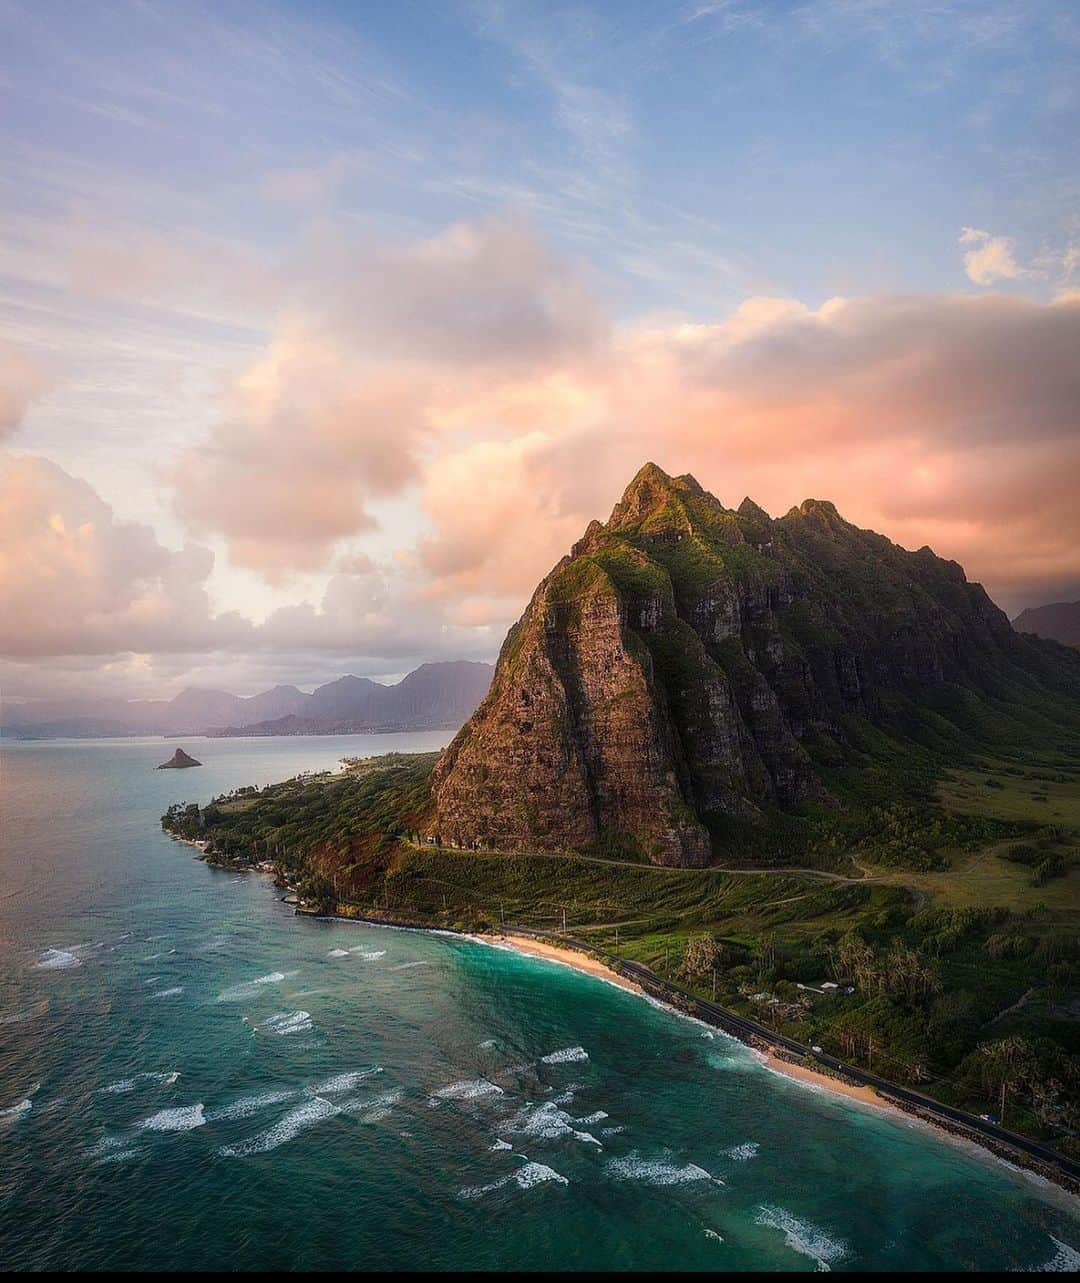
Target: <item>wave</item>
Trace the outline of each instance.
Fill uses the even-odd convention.
[[[504,1095],[503,1089],[486,1079],[473,1080],[456,1082],[443,1087],[432,1093],[433,1098],[445,1100],[470,1100],[492,1095]]]
[[[162,1085],[170,1085],[176,1082],[180,1075],[180,1071],[160,1072],[143,1071],[138,1073],[131,1077],[110,1084],[100,1090],[104,1094],[123,1094],[133,1091],[139,1084],[151,1082]]]
[[[297,972],[284,973],[279,971],[274,971],[249,981],[240,983],[224,990],[218,997],[218,1001],[233,1001],[242,1000],[257,995],[265,985],[281,983],[286,979],[297,974]]]
[[[756,1157],[760,1148],[759,1142],[747,1142],[733,1146],[723,1151],[724,1155],[738,1161],[745,1161]]]
[[[512,1151],[512,1144],[499,1138],[496,1138],[493,1144],[489,1148],[489,1152],[508,1151]]]
[[[541,1064],[555,1064],[578,1063],[589,1060],[589,1056],[583,1047],[576,1046],[561,1049],[542,1056],[539,1059]]]
[[[204,1106],[201,1102],[193,1105],[162,1110],[137,1124],[138,1130],[168,1132],[185,1132],[204,1125],[208,1122],[204,1112]]]
[[[350,951],[345,949],[336,948],[329,951],[327,956],[339,958],[348,956]]]
[[[35,965],[38,969],[53,970],[67,969],[80,966],[81,962],[76,953],[71,950],[50,948],[45,950]]]
[[[25,1098],[13,1106],[2,1109],[0,1109],[0,1118],[12,1120],[28,1112],[32,1109],[32,1102],[29,1098]]]
[[[361,1071],[350,1071],[335,1076],[312,1088],[312,1092],[317,1095],[330,1095],[353,1089],[365,1080],[384,1072],[381,1066],[377,1065]]]
[[[342,1112],[340,1107],[320,1097],[314,1097],[292,1110],[271,1128],[237,1144],[224,1146],[218,1151],[224,1157],[243,1157],[268,1152],[293,1139],[305,1130],[338,1115]]]
[[[477,1198],[515,1183],[519,1188],[527,1190],[546,1183],[569,1185],[568,1179],[544,1164],[528,1161],[523,1166],[494,1182],[481,1186],[462,1189],[460,1195],[466,1198]]]
[[[369,961],[377,960],[385,956],[386,950],[369,950],[361,946],[355,946],[346,951],[350,954],[357,955],[363,959]],[[406,964],[407,965],[423,965],[422,963]]]
[[[395,972],[430,965],[429,960],[418,960],[399,964],[390,968],[390,970]]]
[[[175,986],[155,991],[149,996],[153,999],[158,999],[177,995],[184,992],[183,986]]]
[[[404,1097],[404,1089],[399,1088],[369,1099],[353,1099],[340,1102],[340,1113],[356,1116],[361,1123],[374,1123],[382,1120],[391,1114],[393,1107],[401,1102]]]
[[[1049,1235],[1055,1249],[1054,1255],[1045,1263],[1034,1268],[1039,1272],[1064,1272],[1075,1273],[1080,1271],[1080,1251],[1058,1239],[1054,1235]]]
[[[578,1124],[582,1126],[590,1126],[605,1120],[610,1116],[605,1111],[599,1110],[587,1116],[577,1119]]]
[[[215,1122],[247,1118],[273,1105],[295,1098],[298,1094],[297,1089],[282,1089],[280,1090],[271,1090],[238,1099],[230,1104],[214,1110],[209,1114],[208,1121]]]
[[[695,1164],[678,1165],[658,1160],[642,1158],[635,1153],[610,1161],[606,1168],[616,1179],[640,1182],[656,1186],[672,1186],[707,1181],[723,1184],[703,1168]]]
[[[580,1142],[601,1147],[601,1142],[589,1132],[578,1130],[573,1119],[564,1111],[556,1106],[552,1100],[522,1109],[507,1125],[507,1130],[517,1134],[547,1140],[568,1136]]]
[[[770,1205],[762,1205],[758,1210],[756,1224],[782,1231],[788,1246],[794,1251],[815,1261],[820,1271],[829,1271],[833,1263],[845,1257],[849,1253],[846,1244],[782,1208]]]
[[[261,1027],[281,1036],[311,1032],[313,1025],[310,1013],[304,1010],[298,1010],[291,1012],[282,1012],[274,1014],[263,1021]]]

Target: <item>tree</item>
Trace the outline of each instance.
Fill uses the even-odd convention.
[[[722,949],[710,935],[692,938],[687,943],[681,973],[691,982],[702,979],[718,966],[722,957]]]
[[[1012,1037],[983,1045],[978,1049],[983,1061],[983,1079],[991,1089],[1000,1094],[999,1121],[1004,1122],[1007,1095],[1024,1080],[1030,1052],[1029,1046],[1023,1038]]]

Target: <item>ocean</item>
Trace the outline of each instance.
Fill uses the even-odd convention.
[[[785,1270],[1078,1269],[1080,1204],[1063,1193],[901,1117],[780,1078],[739,1042],[570,968],[453,936],[295,918],[267,877],[211,869],[158,828],[166,805],[334,766],[341,756],[440,747],[442,735],[183,741],[205,766],[185,772],[155,772],[176,746],[160,740],[4,743],[0,757],[0,1269],[624,1269]]]

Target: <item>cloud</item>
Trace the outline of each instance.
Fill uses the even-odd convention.
[[[518,220],[483,220],[412,244],[351,247],[324,237],[306,302],[286,319],[265,355],[233,388],[224,418],[204,443],[184,451],[172,473],[178,510],[198,534],[224,536],[232,559],[279,582],[295,571],[345,569],[375,529],[379,501],[416,496],[420,529],[400,551],[394,574],[404,582],[412,619],[426,601],[438,627],[500,627],[516,615],[533,586],[594,516],[604,516],[642,460],[654,457],[674,471],[691,470],[730,504],[749,492],[772,511],[783,511],[808,495],[829,496],[851,517],[914,547],[928,541],[1008,596],[1080,580],[1080,526],[1066,491],[1080,482],[1076,458],[1080,408],[1080,305],[1071,291],[1048,303],[1000,293],[883,295],[831,299],[815,309],[788,297],[751,297],[712,322],[612,323],[578,265],[555,253]],[[382,636],[381,612],[362,610],[354,593],[363,573],[348,578],[352,595],[284,613],[274,626],[299,644],[304,626],[326,640],[345,619],[358,635]]]
[[[295,571],[325,567],[338,541],[374,527],[371,503],[396,494],[419,479],[440,438],[476,426],[476,416],[491,413],[512,430],[528,418],[537,399],[575,395],[568,370],[593,358],[607,344],[608,321],[572,265],[552,253],[525,225],[508,218],[451,226],[440,235],[405,246],[376,244],[357,247],[326,237],[315,252],[304,302],[285,320],[266,354],[234,386],[221,421],[206,441],[181,453],[170,475],[179,513],[196,533],[223,535],[235,563],[260,571],[275,583]]]
[[[914,548],[928,542],[1010,601],[1049,585],[1080,585],[1080,514],[1073,498],[1080,490],[1080,297],[1045,304],[1005,296],[882,296],[831,301],[814,311],[791,300],[751,300],[717,324],[622,330],[610,362],[583,382],[573,417],[554,404],[549,415],[535,414],[527,434],[495,436],[447,451],[427,469],[422,501],[433,530],[417,548],[433,594],[467,602],[476,615],[482,602],[520,601],[593,516],[605,516],[626,480],[646,458],[654,457],[674,472],[691,471],[730,505],[748,493],[776,513],[811,495],[833,498],[848,517]],[[480,498],[467,506],[454,500],[465,492]]]
[[[192,651],[247,641],[251,626],[232,614],[212,619],[204,585],[214,560],[208,549],[191,544],[176,552],[162,546],[149,526],[121,521],[91,487],[42,457],[8,456],[0,459],[0,654],[17,657],[69,654],[100,655],[121,651]]]
[[[1016,260],[1014,252],[1015,243],[1012,238],[993,234],[987,231],[972,227],[963,227],[958,243],[972,247],[963,254],[965,273],[976,285],[989,286],[1000,280],[1015,280],[1038,275],[1039,273],[1021,266]]]
[[[50,381],[40,366],[10,344],[0,343],[0,440],[14,433],[19,427],[31,404],[46,391]]]
[[[236,676],[236,657],[280,680],[296,680],[306,673],[327,677],[358,661],[367,672],[405,671],[427,658],[488,657],[501,642],[501,628],[492,633],[480,620],[462,624],[449,618],[443,604],[428,600],[408,572],[356,555],[344,559],[318,603],[278,608],[259,625],[235,612],[215,613],[205,587],[214,559],[209,549],[192,543],[176,551],[161,545],[150,526],[122,520],[89,484],[39,456],[0,455],[0,670],[6,694],[43,694],[41,673],[49,674],[43,688],[72,689],[92,678],[99,690],[120,677],[125,690],[137,684],[153,693],[152,676],[160,683],[207,669]]]

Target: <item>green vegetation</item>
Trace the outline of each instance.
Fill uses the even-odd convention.
[[[998,758],[936,776],[929,759],[891,777],[881,765],[848,780],[847,797],[863,799],[862,809],[809,811],[796,820],[817,834],[818,868],[665,869],[622,856],[618,840],[588,856],[519,855],[451,851],[422,842],[434,755],[372,759],[335,776],[302,777],[260,790],[246,789],[204,807],[171,807],[162,824],[177,835],[207,841],[207,857],[242,865],[267,860],[313,907],[475,930],[521,925],[562,930],[638,962],[794,1037],[975,1112],[1004,1112],[1007,1125],[1080,1155],[1080,835],[1072,824],[1047,821],[1047,805],[1072,817],[1080,806],[1080,754],[1057,753]],[[1034,781],[1054,794],[1050,804],[1027,798],[1032,773],[1056,778]],[[985,773],[1003,782],[1001,791],[976,787]]]

